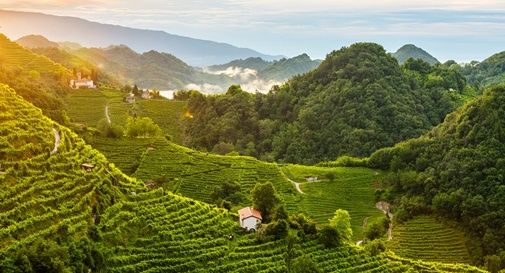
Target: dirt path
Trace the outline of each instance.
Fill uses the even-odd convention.
[[[301,183],[296,182],[292,180],[288,177],[287,177],[279,166],[277,166],[279,171],[284,178],[294,185],[297,191],[302,194],[306,194],[301,190],[300,185]]]
[[[386,215],[387,215],[390,221],[389,227],[387,233],[387,239],[388,241],[392,240],[392,236],[393,220],[393,215],[390,210],[391,209],[391,205],[388,202],[382,201],[376,203],[375,207],[380,210]]]
[[[60,145],[61,139],[59,132],[54,128],[52,128],[53,130],[55,140],[54,147],[50,154],[52,155],[58,152],[58,146]]]
[[[111,123],[111,119],[109,113],[109,103],[107,103],[105,107],[105,114],[107,121],[110,126]]]

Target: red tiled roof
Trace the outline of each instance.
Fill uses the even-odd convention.
[[[253,217],[262,220],[262,217],[260,212],[253,208],[249,207],[247,207],[240,209],[238,212],[241,220],[246,218]]]

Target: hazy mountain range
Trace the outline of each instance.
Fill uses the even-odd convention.
[[[180,58],[190,65],[201,66],[223,63],[236,59],[252,57],[260,57],[266,60],[273,60],[282,58],[284,56],[275,56],[264,54],[248,48],[240,48],[233,45],[175,35],[161,31],[137,29],[114,25],[97,23],[78,18],[57,16],[38,13],[0,10],[0,21],[1,31],[12,39],[31,34],[40,34],[54,41],[73,41],[88,47],[106,47],[110,45],[124,44],[138,52],[144,52],[153,50],[170,53]]]
[[[155,88],[163,90],[184,89],[194,89],[207,93],[223,93],[231,84],[241,84],[246,91],[253,92],[257,91],[264,92],[269,90],[273,85],[280,84],[295,75],[303,74],[319,66],[320,60],[311,60],[309,56],[305,54],[292,58],[284,58],[278,61],[266,61],[258,57],[241,60],[236,60],[223,65],[217,65],[203,69],[191,66],[172,54],[152,50],[142,53],[138,53],[125,45],[113,45],[102,48],[94,47],[88,48],[74,42],[56,43],[40,35],[30,35],[19,38],[16,42],[38,54],[44,55],[57,63],[62,64],[71,70],[75,69],[83,71],[87,74],[92,70],[98,70],[102,80],[106,79],[108,83],[113,79],[125,84],[136,84],[142,88]],[[249,60],[254,60],[262,65],[254,66],[248,65]]]

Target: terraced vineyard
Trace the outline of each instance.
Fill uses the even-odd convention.
[[[141,100],[137,103],[139,106],[139,116],[145,116],[150,117],[154,122],[160,126],[166,135],[167,134],[172,136],[174,142],[180,144],[182,143],[183,127],[182,123],[182,119],[186,109],[187,102],[183,101],[163,100]]]
[[[66,109],[70,118],[75,122],[84,124],[95,128],[100,120],[106,118],[105,109],[108,103],[109,115],[112,122],[123,126],[126,122],[126,119],[130,106],[122,101],[124,93],[108,90],[90,90],[84,89],[82,90],[73,90],[66,99]]]
[[[103,262],[102,272],[284,272],[287,266],[286,259],[287,242],[283,240],[259,243],[251,235],[241,235],[235,215],[204,203],[165,192],[161,189],[149,191],[142,183],[123,174],[106,160],[104,156],[86,144],[71,131],[42,116],[41,111],[24,101],[5,85],[0,85],[0,224],[0,265],[2,272],[14,251],[41,239],[46,243],[60,244],[72,238],[92,240]],[[326,249],[313,238],[309,237],[303,240],[299,239],[293,246],[295,256],[309,254],[324,272],[481,272],[471,267],[422,263],[396,257],[391,254],[368,255],[364,250],[346,244],[336,249]],[[258,164],[272,174],[275,169],[242,157],[244,164]],[[95,166],[91,171],[81,170],[81,163],[91,163]],[[194,161],[198,164],[204,164],[200,161],[204,154],[197,154]],[[29,264],[42,262],[25,257]],[[230,234],[234,235],[234,240],[227,240]],[[55,135],[61,135],[61,141],[57,141]],[[192,154],[188,149],[187,158]]]
[[[169,194],[164,194],[162,190],[157,190],[130,197],[130,200],[116,204],[106,211],[103,222],[98,227],[103,240],[102,245],[106,251],[108,272],[202,272],[286,272],[287,265],[286,256],[288,245],[285,240],[271,241],[259,244],[253,236],[236,234],[237,225],[227,212],[189,199]],[[308,254],[323,272],[482,272],[477,269],[465,266],[449,265],[439,265],[413,261],[397,257],[389,253],[371,256],[359,248],[346,245],[333,249],[326,249],[313,238],[308,238],[304,241],[298,240],[292,246],[293,257]],[[230,234],[237,236],[232,240],[227,239]]]
[[[93,223],[95,215],[94,209],[98,206],[106,206],[112,199],[121,197],[121,190],[125,192],[142,189],[141,184],[125,176],[117,170],[109,166],[104,156],[87,145],[72,132],[43,116],[40,110],[23,101],[10,89],[0,84],[0,179],[2,187],[0,191],[0,223],[2,227],[0,234],[0,254],[13,250],[30,243],[37,238],[53,238],[62,227],[72,236],[86,236]],[[81,163],[92,163],[97,167],[91,172],[82,171]],[[55,144],[54,130],[60,135],[61,140],[56,152],[52,152]]]
[[[364,168],[332,168],[294,165],[282,166],[283,172],[291,179],[300,183],[300,188],[303,192],[302,198],[299,205],[300,210],[308,215],[319,223],[326,223],[333,215],[335,210],[339,208],[347,210],[350,214],[354,237],[357,241],[363,239],[364,224],[375,220],[383,215],[381,211],[375,208],[375,187],[374,182],[378,180],[381,174],[373,170]],[[320,180],[317,182],[307,182],[304,177],[316,176]],[[329,172],[334,176],[333,181],[326,178]]]
[[[55,63],[49,59],[47,57],[35,54],[14,42],[10,41],[6,36],[0,33],[0,64],[13,68],[17,67],[21,69],[21,71],[35,71],[50,76],[46,78],[50,78],[52,77],[57,81],[67,82],[70,76],[71,72],[61,65]]]
[[[186,106],[186,102],[182,101],[174,101],[161,99],[143,100],[139,99],[135,104],[129,104],[123,101],[125,93],[115,90],[76,90],[72,91],[66,99],[66,109],[70,118],[75,122],[82,123],[91,127],[96,127],[99,120],[106,118],[105,113],[105,109],[107,104],[111,122],[123,126],[126,124],[127,117],[134,114],[141,117],[149,117],[157,124],[158,124],[165,134],[171,135],[175,143],[182,143],[182,120]]]
[[[163,139],[157,139],[151,148],[146,151],[134,176],[143,180],[153,180],[162,177],[168,180],[167,188],[176,193],[203,201],[211,202],[210,196],[214,189],[226,182],[239,182],[242,192],[249,193],[257,182],[272,182],[280,193],[291,210],[295,210],[295,189],[281,174],[276,165],[259,161],[251,157],[235,156],[222,156],[200,152],[179,146]]]
[[[440,222],[431,216],[419,216],[402,224],[397,224],[393,230],[393,239],[387,246],[397,254],[403,257],[420,259],[428,261],[433,261],[451,263],[470,263],[470,257],[465,242],[465,238],[463,233]]]
[[[100,136],[96,136],[87,140],[90,144],[101,152],[120,169],[126,174],[131,175],[136,171],[143,157],[144,152],[148,149],[153,146],[155,139],[145,138],[134,138],[136,139],[128,138],[114,139]]]

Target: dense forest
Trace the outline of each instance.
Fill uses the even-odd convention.
[[[275,87],[267,94],[250,94],[241,90],[239,86],[232,86],[225,95],[206,96],[193,92],[189,95],[178,94],[189,97],[188,109],[193,118],[187,120],[185,142],[189,146],[221,153],[235,151],[241,154],[252,155],[264,160],[303,163],[314,163],[319,161],[332,160],[341,155],[366,156],[380,148],[390,146],[401,141],[418,136],[443,121],[444,117],[458,106],[467,90],[465,79],[455,70],[443,65],[431,66],[423,61],[410,59],[402,66],[379,45],[368,43],[358,43],[330,53],[318,68],[306,74],[295,77],[280,87]]]
[[[505,161],[503,157],[505,153],[505,113],[503,109],[505,102],[505,86],[490,89],[482,96],[477,98],[446,118],[445,122],[435,128],[423,137],[399,144],[392,148],[386,148],[373,153],[368,162],[370,167],[393,170],[394,172],[387,180],[391,189],[389,193],[385,193],[383,197],[395,201],[399,208],[395,214],[400,221],[417,214],[435,211],[458,221],[475,237],[480,239],[479,246],[474,246],[473,255],[477,262],[485,262],[488,268],[505,268]]]

